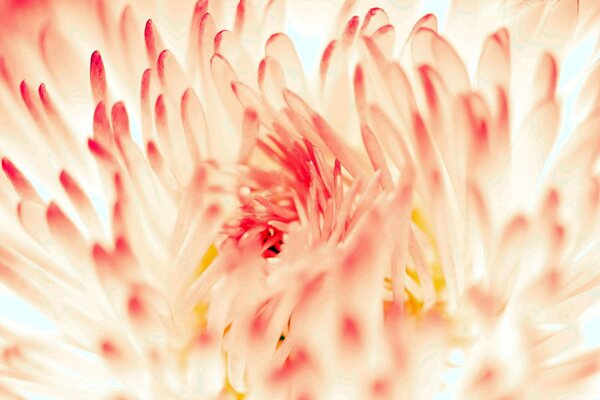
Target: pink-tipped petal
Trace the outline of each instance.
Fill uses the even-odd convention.
[[[98,103],[102,101],[106,101],[107,83],[105,70],[101,55],[97,50],[92,53],[90,64],[90,80],[94,102]]]
[[[7,177],[10,181],[13,187],[21,199],[23,200],[35,202],[42,204],[44,203],[40,196],[33,186],[20,170],[15,166],[11,160],[7,158],[2,158],[2,168]]]

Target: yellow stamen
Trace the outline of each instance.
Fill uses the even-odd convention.
[[[196,270],[196,277],[200,276],[208,267],[217,256],[218,255],[218,251],[216,247],[212,244],[210,246],[205,253],[200,261]]]

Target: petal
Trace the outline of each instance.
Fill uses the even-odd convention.
[[[306,98],[308,92],[305,73],[293,43],[287,35],[280,33],[271,36],[268,40],[265,46],[265,55],[278,61],[285,77],[287,88],[301,95]]]

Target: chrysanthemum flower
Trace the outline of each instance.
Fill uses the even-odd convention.
[[[581,321],[595,312],[600,284],[600,66],[599,62],[600,3],[595,0],[454,0],[444,21],[423,11],[418,0],[270,1],[139,1],[5,0],[0,6],[0,150],[4,174],[0,178],[0,283],[53,322],[55,329],[44,332],[4,319],[0,323],[0,399],[187,399],[432,399],[441,396],[465,399],[587,399],[599,390],[594,378],[600,369],[600,350],[588,347],[581,333]],[[322,57],[313,74],[285,31],[322,39]]]

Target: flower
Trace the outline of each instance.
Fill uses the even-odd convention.
[[[598,305],[600,180],[598,175],[600,74],[597,45],[600,4],[593,0],[452,2],[446,22],[420,12],[417,0],[370,2],[218,1],[134,3],[14,0],[0,5],[1,151],[2,155],[0,283],[53,321],[57,329],[50,334],[3,321],[0,392],[4,398],[115,399],[430,399],[443,394],[467,399],[582,398],[595,393],[600,351],[585,347],[579,324]],[[306,73],[283,17],[327,37],[316,74]],[[575,75],[564,67],[579,62]]]

